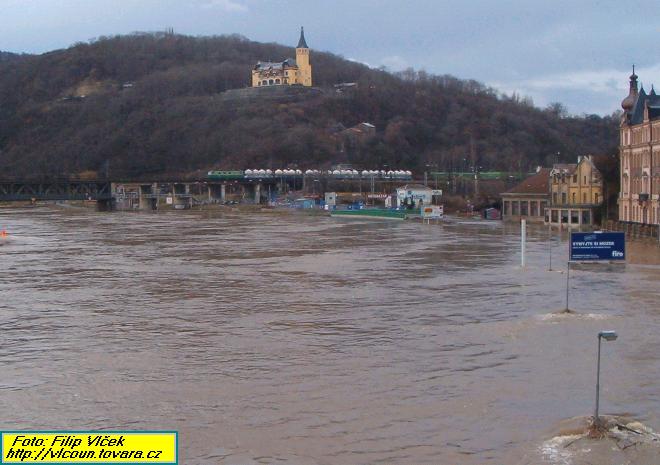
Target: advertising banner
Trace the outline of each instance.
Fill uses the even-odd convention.
[[[425,206],[421,208],[421,214],[423,219],[439,219],[443,218],[444,214],[444,209],[442,205],[438,206],[436,205],[428,205],[430,206]]]
[[[576,232],[572,232],[570,242],[570,261],[625,260],[625,234],[621,232],[592,232],[588,233]]]

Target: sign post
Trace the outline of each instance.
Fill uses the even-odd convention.
[[[553,240],[552,235],[550,235],[549,242],[549,270],[547,271],[553,271],[552,268],[552,254]]]
[[[566,301],[565,312],[568,313],[570,312],[569,305],[569,288],[570,270],[570,266],[571,262],[569,260],[567,263],[567,269],[566,290]]]
[[[526,238],[526,220],[522,218],[521,223],[521,267],[524,268],[525,266],[525,260]]]

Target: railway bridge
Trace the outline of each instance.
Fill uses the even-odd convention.
[[[93,200],[98,202],[100,209],[110,209],[113,198],[112,191],[112,182],[105,180],[79,180],[55,178],[49,179],[32,180],[12,179],[0,179],[0,202],[31,201],[40,201],[47,200],[54,201],[77,200]]]
[[[0,202],[37,201],[95,201],[99,211],[108,211],[116,209],[127,210],[155,210],[161,208],[188,208],[197,204],[230,201],[238,201],[258,204],[267,202],[279,194],[294,192],[322,196],[325,191],[372,193],[389,192],[406,180],[368,178],[346,179],[323,175],[244,176],[242,172],[240,176],[234,174],[230,176],[202,177],[195,179],[122,179],[88,180],[65,178],[17,179],[0,179]]]

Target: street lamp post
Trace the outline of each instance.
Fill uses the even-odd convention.
[[[601,339],[605,339],[607,341],[612,341],[616,340],[618,336],[616,332],[611,330],[609,331],[600,331],[598,334],[598,344],[597,367],[596,397],[595,411],[594,418],[594,425],[600,425],[599,412],[599,401],[600,379],[600,365],[601,343]]]

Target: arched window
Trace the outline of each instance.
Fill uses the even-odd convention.
[[[277,79],[276,79],[275,83],[278,84],[282,83],[281,82],[279,78]]]
[[[270,79],[269,81],[269,85],[273,85],[274,83],[273,79]]]
[[[268,86],[268,82],[265,80],[263,80],[262,85],[266,86],[267,84]]]

